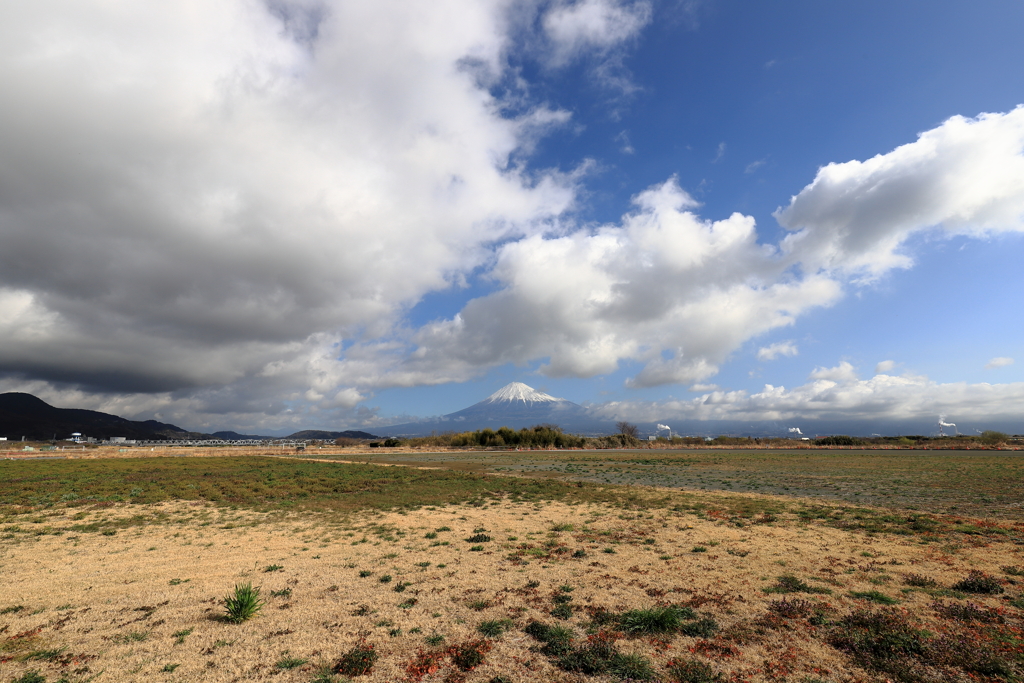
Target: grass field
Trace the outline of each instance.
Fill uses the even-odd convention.
[[[702,453],[561,452],[361,455],[362,463],[310,460],[276,457],[183,457],[0,461],[0,681],[428,681],[604,681],[767,682],[1017,680],[1024,671],[1024,524],[1019,518],[1019,459],[1000,454]],[[256,616],[232,624],[224,600],[246,582],[260,589]],[[367,465],[367,459],[401,461],[414,467]]]
[[[694,490],[755,492],[942,513],[949,512],[1024,520],[1024,453],[987,451],[839,450],[740,450],[644,451],[569,451],[412,453],[359,456],[366,462],[446,467],[466,471],[515,473],[597,483],[632,484]]]

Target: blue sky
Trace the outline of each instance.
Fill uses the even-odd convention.
[[[1019,315],[1024,245],[1024,48],[1018,37],[1024,11],[1020,2],[780,2],[613,0],[447,1],[432,3],[277,0],[169,7],[44,1],[0,10],[0,86],[14,103],[0,117],[0,312],[0,390],[29,391],[57,405],[91,408],[198,429],[285,433],[301,428],[364,428],[459,410],[514,380],[589,406],[602,416],[646,421],[748,420],[793,424],[877,424],[880,431],[937,423],[940,415],[967,428],[1024,429],[1024,319]]]

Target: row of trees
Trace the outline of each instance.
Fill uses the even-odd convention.
[[[802,446],[808,442],[785,438],[769,438],[718,436],[708,442],[702,437],[660,437],[654,443],[639,439],[637,425],[621,421],[617,426],[618,434],[599,437],[586,437],[564,433],[557,425],[543,424],[517,430],[505,426],[495,430],[488,428],[471,432],[449,432],[405,440],[391,439],[369,444],[378,447],[395,447],[401,445],[424,448],[434,447],[447,448],[585,448],[589,449],[655,447],[666,444],[678,447],[696,446],[783,447],[788,448]],[[896,446],[900,447],[931,446],[939,444],[944,448],[996,447],[1014,441],[1009,435],[995,431],[988,431],[976,436],[961,435],[941,438],[922,436],[878,437],[862,438],[845,435],[830,435],[813,440],[809,443],[818,446]],[[352,439],[342,438],[336,441],[336,445],[349,446],[363,443]]]

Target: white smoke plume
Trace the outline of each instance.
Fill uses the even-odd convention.
[[[659,423],[658,425],[657,423],[657,429],[660,430],[669,430],[670,432],[671,428],[667,425],[664,425]]]
[[[941,427],[953,427],[956,431],[956,423],[945,422],[946,415],[939,415],[938,425]]]
[[[802,435],[803,433],[799,427],[792,427],[787,430],[791,433]]]

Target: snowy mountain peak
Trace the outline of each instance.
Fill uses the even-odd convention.
[[[535,390],[531,387],[521,382],[512,382],[489,396],[485,401],[487,403],[508,402],[509,403],[521,401],[528,404],[550,402],[558,402],[563,400]]]

